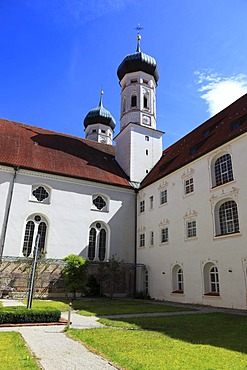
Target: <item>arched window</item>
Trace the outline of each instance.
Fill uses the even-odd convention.
[[[39,233],[40,236],[39,243],[38,249],[39,247],[39,251],[43,256],[46,251],[46,245],[47,225],[47,221],[43,216],[37,215],[33,215],[28,218],[28,219],[26,223],[24,237],[23,245],[22,249],[22,253],[24,257],[29,257],[34,251],[36,237]]]
[[[239,226],[238,211],[236,202],[232,200],[228,200],[223,203],[219,204],[216,205],[215,211],[216,235],[225,235],[239,232]]]
[[[239,232],[239,228],[238,213],[237,206],[236,202],[231,200],[224,203],[220,206],[219,210],[219,214],[220,226],[221,234],[226,234],[230,233]]]
[[[108,236],[107,227],[101,222],[95,222],[95,223],[91,225],[89,232],[88,256],[89,261],[105,261],[107,258],[107,250]]]
[[[209,262],[210,263],[206,263],[204,267],[204,294],[207,295],[214,295],[219,296],[220,294],[219,279],[218,268],[213,263]]]
[[[33,242],[34,230],[34,222],[32,221],[28,221],[26,225],[24,238],[23,247],[23,251],[22,249],[23,256],[27,257],[31,254]]]
[[[96,232],[95,228],[91,228],[89,234],[89,240],[88,255],[88,259],[92,261],[93,260],[95,259],[95,254],[96,238]]]
[[[173,293],[183,293],[184,291],[184,285],[183,270],[180,265],[176,265],[173,267],[172,274],[172,280],[173,288],[172,286]]]
[[[213,186],[218,186],[233,180],[233,175],[232,162],[230,154],[227,153],[219,157],[214,163],[214,182]]]
[[[103,261],[105,260],[106,250],[106,233],[105,229],[101,229],[99,235],[99,253],[98,258],[99,256],[99,261]]]
[[[211,267],[209,272],[210,286],[211,289],[210,289],[212,293],[219,293],[219,281],[218,270],[216,266],[212,266],[214,267]]]

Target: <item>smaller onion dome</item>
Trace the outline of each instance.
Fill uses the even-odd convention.
[[[110,126],[113,131],[116,125],[116,124],[115,120],[112,115],[107,109],[103,107],[102,99],[103,91],[101,91],[100,94],[100,101],[98,106],[89,111],[84,120],[84,128],[88,128],[86,127],[92,124],[101,123],[105,125]]]
[[[127,55],[119,66],[117,72],[118,77],[120,81],[121,81],[124,76],[128,73],[134,72],[141,71],[145,72],[153,76],[157,84],[159,77],[159,75],[156,60],[152,57],[140,51],[140,43],[141,37],[138,33],[137,40],[137,49],[135,53]]]

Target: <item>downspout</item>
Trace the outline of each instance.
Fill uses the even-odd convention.
[[[136,292],[137,276],[137,195],[138,191],[139,190],[135,189],[135,225],[134,229],[135,233],[135,238],[134,242],[135,246],[134,261],[134,267],[134,296],[136,296]]]
[[[7,205],[4,220],[2,231],[1,243],[0,248],[0,261],[2,261],[3,252],[5,243],[7,229],[8,225],[10,210],[12,201],[14,186],[18,170],[19,170],[19,167],[14,167],[14,175],[12,181],[10,185],[9,192],[7,200]]]

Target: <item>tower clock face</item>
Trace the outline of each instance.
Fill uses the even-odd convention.
[[[143,115],[142,119],[142,123],[149,126],[151,125],[151,121],[150,117],[149,117],[145,115]]]

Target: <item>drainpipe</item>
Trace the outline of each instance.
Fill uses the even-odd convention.
[[[1,243],[0,248],[0,262],[2,259],[5,242],[6,235],[9,218],[10,210],[12,201],[14,186],[16,178],[17,173],[19,169],[19,167],[14,167],[14,174],[11,184],[10,182],[9,192],[7,200],[7,205],[5,213],[4,221],[2,231]]]
[[[136,188],[135,190],[135,228],[134,226],[135,236],[134,242],[135,246],[134,261],[134,294],[135,295],[136,295],[136,291],[137,275],[137,265],[136,267],[137,261],[137,194],[138,192]]]

